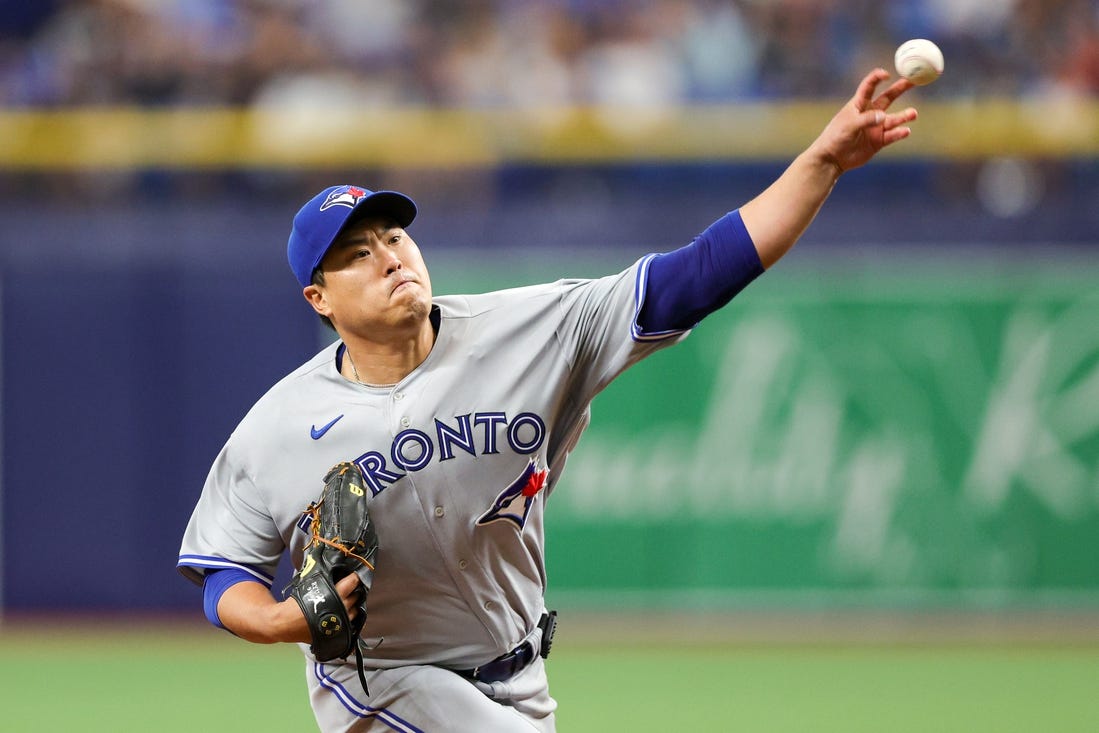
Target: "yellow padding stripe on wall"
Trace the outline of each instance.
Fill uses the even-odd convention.
[[[142,168],[205,169],[358,166],[448,168],[489,166],[504,163],[570,164],[575,163],[741,161],[788,159],[804,148],[838,109],[840,101],[653,108],[462,109],[332,107],[296,109],[195,109],[84,108],[62,111],[0,110],[0,168],[50,171]],[[1095,101],[1069,98],[1028,102],[988,99],[943,103],[921,102],[916,95],[907,100],[922,111],[911,139],[886,153],[893,158],[971,159],[1005,155],[1057,158],[1099,156],[1099,105]]]

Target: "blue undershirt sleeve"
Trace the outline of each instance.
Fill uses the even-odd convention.
[[[637,323],[645,334],[690,329],[705,317],[723,306],[765,270],[738,211],[733,211],[716,221],[689,244],[671,252],[655,256],[650,262],[643,303]]]
[[[205,574],[203,584],[203,604],[206,617],[214,626],[224,629],[217,612],[218,602],[226,590],[232,586],[245,581],[256,582],[256,578],[243,570],[231,568],[219,570],[209,571]]]

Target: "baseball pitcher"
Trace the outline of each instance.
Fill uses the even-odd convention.
[[[544,521],[546,506],[589,419],[589,403],[618,375],[644,358],[683,339],[702,318],[722,306],[787,252],[810,223],[843,172],[868,162],[882,148],[908,136],[916,110],[887,111],[912,82],[902,79],[876,91],[890,76],[880,68],[868,74],[819,136],[765,192],[715,222],[685,247],[642,258],[621,272],[597,279],[575,279],[476,295],[433,296],[428,268],[409,232],[417,207],[405,194],[340,184],[321,191],[296,213],[288,244],[288,260],[306,301],[340,338],[273,386],[245,416],[215,459],[182,541],[180,572],[202,586],[205,614],[213,624],[251,642],[298,642],[304,654],[310,701],[323,731],[554,731],[554,707],[545,672],[556,615],[545,606]],[[287,552],[297,572],[287,589],[271,588],[276,566]]]

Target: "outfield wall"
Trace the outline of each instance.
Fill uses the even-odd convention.
[[[593,423],[550,502],[548,561],[554,602],[597,605],[780,606],[834,605],[986,607],[1099,606],[1099,321],[1095,194],[1095,165],[1069,161],[1038,209],[1010,218],[989,217],[972,198],[945,199],[932,184],[899,191],[890,181],[949,181],[942,168],[921,163],[879,165],[846,179],[796,252],[678,346],[635,368],[596,400]],[[131,197],[83,198],[61,182],[30,188],[16,186],[0,203],[3,462],[0,596],[6,610],[197,610],[198,593],[173,570],[179,539],[210,463],[233,426],[265,388],[314,352],[324,338],[282,260],[289,219],[312,180],[284,193],[187,196],[187,185],[146,172],[148,186]],[[638,166],[615,169],[513,170],[466,176],[405,180],[423,210],[413,230],[431,265],[437,293],[470,291],[567,275],[596,275],[624,267],[640,254],[679,245],[782,169],[779,165]]]
[[[725,310],[705,321],[687,341],[627,374],[596,401],[592,432],[569,463],[568,476],[549,506],[550,564],[562,598],[574,603],[603,601],[619,590],[624,604],[722,606],[904,605],[909,607],[1091,604],[1099,600],[1099,264],[1092,262],[999,263],[950,257],[933,264],[906,258],[857,270],[809,267],[807,261],[759,281]]]

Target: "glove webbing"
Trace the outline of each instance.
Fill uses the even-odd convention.
[[[319,524],[320,520],[319,515],[319,510],[322,502],[316,502],[310,504],[306,511],[310,517],[310,529],[313,541],[322,543],[339,551],[346,556],[356,559],[372,571],[376,570],[374,564],[365,558],[352,552],[344,545],[339,543],[339,538],[332,540],[327,539],[321,534]]]
[[[373,563],[359,555],[352,552],[336,541],[327,539],[317,534],[314,538],[315,540],[338,550],[344,555],[357,560],[372,571],[376,569]]]

